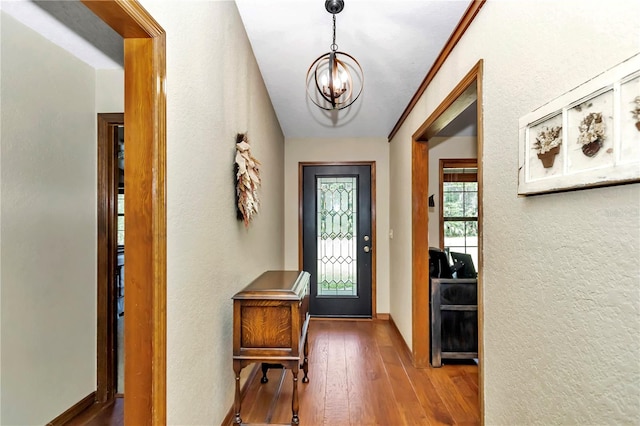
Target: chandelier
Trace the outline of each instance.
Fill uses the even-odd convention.
[[[325,5],[326,10],[333,15],[333,42],[330,47],[330,52],[323,54],[312,63],[308,70],[306,78],[307,96],[317,106],[325,110],[340,110],[348,107],[356,101],[362,92],[364,78],[361,66],[354,57],[346,53],[338,51],[338,46],[336,42],[336,15],[344,9],[344,0],[326,0]]]

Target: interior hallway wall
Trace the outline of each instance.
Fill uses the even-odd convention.
[[[484,110],[484,267],[482,279],[484,288],[484,370],[485,424],[498,425],[527,424],[637,424],[640,420],[640,287],[640,183],[528,197],[517,197],[518,141],[518,118],[640,52],[640,3],[621,0],[604,3],[592,0],[554,2],[524,1],[487,1],[391,143],[391,225],[397,233],[391,245],[391,280],[394,284],[390,310],[406,340],[411,343],[411,257],[411,135],[479,60],[484,59],[483,99],[479,102]]]
[[[167,423],[175,425],[220,424],[233,402],[234,380],[232,365],[232,296],[265,270],[283,268],[284,139],[235,4],[231,1],[163,1],[145,0],[141,3],[167,32],[167,387]],[[261,210],[248,229],[236,219],[234,160],[236,134],[247,132],[253,155],[262,163]]]
[[[1,280],[1,424],[45,424],[94,391],[96,384],[96,190],[96,159],[95,70],[2,12],[1,17],[1,173],[0,182],[1,204],[0,246]]]
[[[377,296],[377,313],[389,313],[389,221],[388,210],[389,188],[389,144],[386,138],[376,138],[319,139],[309,138],[301,139],[287,138],[285,144],[285,268],[297,270],[299,266],[298,253],[298,225],[299,221],[298,208],[299,204],[298,171],[298,162],[319,162],[376,161],[376,228],[377,270],[376,280]]]
[[[96,109],[98,113],[124,113],[124,69],[100,69],[96,71]]]

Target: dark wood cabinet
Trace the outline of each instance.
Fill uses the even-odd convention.
[[[443,359],[471,359],[478,358],[477,278],[465,278],[457,279],[431,278],[431,359],[433,367],[440,367]]]
[[[233,296],[233,366],[236,378],[234,412],[235,410],[234,424],[242,424],[241,416],[240,371],[246,366],[253,363],[277,364],[291,370],[293,377],[292,410],[292,424],[299,424],[298,412],[299,408],[297,386],[299,367],[304,371],[303,383],[308,382],[308,343],[307,334],[309,323],[309,273],[302,271],[267,271],[261,275],[239,292]]]

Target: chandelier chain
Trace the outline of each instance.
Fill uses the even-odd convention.
[[[331,47],[330,45],[331,50],[335,52],[338,48],[337,44],[336,43],[336,16],[337,15],[333,14],[333,41]]]

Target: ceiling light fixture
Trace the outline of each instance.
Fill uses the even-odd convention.
[[[346,53],[338,51],[338,46],[336,42],[336,15],[344,9],[344,0],[326,0],[325,5],[326,10],[333,15],[333,42],[330,47],[331,51],[320,56],[309,67],[306,78],[307,94],[310,100],[319,107],[325,110],[340,110],[348,107],[356,101],[362,92],[364,77],[361,66],[354,57]]]

